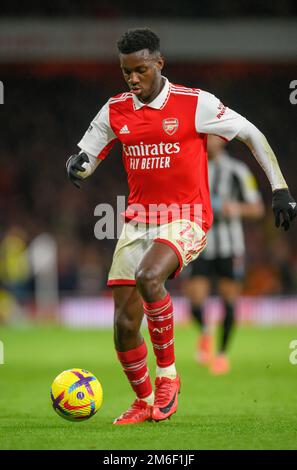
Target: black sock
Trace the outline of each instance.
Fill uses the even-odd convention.
[[[201,329],[203,330],[205,326],[204,317],[203,307],[200,305],[193,305],[192,303],[192,307],[191,310],[193,318],[197,321]]]
[[[221,342],[220,346],[219,351],[223,353],[225,352],[230,339],[230,334],[234,326],[235,321],[234,314],[234,305],[228,302],[224,302],[224,320],[222,326]]]

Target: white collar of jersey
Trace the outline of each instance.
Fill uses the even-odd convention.
[[[165,102],[167,98],[169,92],[170,84],[167,78],[163,76],[161,77],[165,79],[165,84],[161,91],[153,101],[149,103],[144,103],[139,100],[136,95],[133,95],[134,106],[136,110],[140,109],[144,106],[147,106],[156,109],[160,109]]]

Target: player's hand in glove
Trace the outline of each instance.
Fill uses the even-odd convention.
[[[281,225],[286,232],[290,227],[291,222],[297,214],[297,206],[296,202],[291,195],[288,189],[285,189],[278,189],[273,192],[272,201],[272,207],[275,218],[275,224],[277,228]]]
[[[84,153],[76,154],[72,155],[67,161],[66,164],[67,174],[70,181],[78,188],[80,188],[80,183],[84,178],[78,173],[85,172],[85,168],[82,165],[89,162],[89,159],[86,153],[82,152]]]

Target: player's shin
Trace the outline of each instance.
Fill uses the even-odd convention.
[[[128,351],[122,352],[117,351],[117,355],[119,360],[131,386],[134,391],[139,399],[146,401],[150,404],[152,404],[154,399],[153,394],[151,382],[147,365],[146,361],[147,355],[147,348],[145,342],[143,341],[140,346]]]
[[[234,304],[226,301],[224,303],[224,320],[222,325],[221,340],[219,350],[221,353],[225,353],[230,339],[231,333],[233,330],[235,322],[235,308]]]
[[[157,369],[155,385],[155,399],[152,414],[152,420],[159,421],[169,418],[177,411],[178,403],[178,394],[180,390],[180,378],[175,369],[173,319],[173,308],[171,299],[168,293],[165,298],[157,302],[144,302],[144,311],[147,317],[149,331],[157,361]]]
[[[174,333],[173,310],[172,302],[168,292],[165,298],[156,302],[144,302],[144,309],[147,319],[148,327],[153,347],[157,362],[157,376],[166,376],[174,379],[176,376],[174,349]]]

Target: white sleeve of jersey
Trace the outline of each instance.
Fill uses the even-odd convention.
[[[281,171],[276,157],[266,138],[259,129],[247,120],[246,119],[245,127],[244,125],[236,137],[248,146],[258,162],[264,170],[273,190],[287,188],[288,186]]]
[[[107,102],[101,109],[92,121],[88,129],[85,133],[83,137],[78,144],[81,149],[89,154],[102,160],[106,157],[108,153],[111,149],[117,138],[110,125],[109,116],[109,103]]]
[[[238,133],[245,123],[245,118],[239,114],[227,107],[214,95],[205,91],[201,90],[199,94],[195,118],[195,126],[198,133],[213,134],[222,137],[228,141],[233,139]]]

